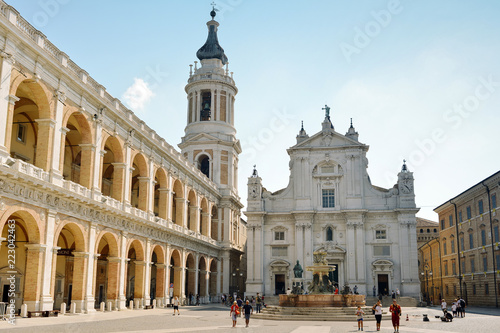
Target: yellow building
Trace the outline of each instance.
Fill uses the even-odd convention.
[[[497,172],[434,209],[439,216],[440,230],[439,244],[442,275],[442,295],[448,302],[461,295],[468,305],[497,306],[500,295],[500,256],[499,221],[497,211],[497,196],[500,192],[500,172]],[[439,253],[434,252],[434,256]]]
[[[0,296],[2,301],[9,301],[10,276],[15,275],[15,304],[18,311],[24,303],[29,310],[60,309],[64,305],[74,307],[76,312],[91,312],[103,302],[114,310],[122,310],[133,304],[137,309],[150,304],[164,305],[177,295],[184,301],[191,294],[199,294],[202,302],[218,301],[220,294],[237,290],[246,273],[246,264],[241,261],[246,240],[245,222],[241,220],[237,183],[238,154],[242,151],[234,130],[234,99],[237,89],[231,75],[222,66],[228,61],[223,50],[211,37],[216,36],[218,23],[213,19],[207,23],[210,37],[197,54],[202,64],[191,73],[186,88],[189,103],[188,122],[179,153],[73,61],[26,21],[14,8],[0,1],[0,163]],[[210,53],[205,50],[217,50],[217,45],[223,53]],[[209,70],[214,73],[210,78],[206,74]]]

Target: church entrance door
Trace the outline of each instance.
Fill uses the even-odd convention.
[[[275,277],[275,295],[284,294],[285,292],[285,274],[276,274]]]
[[[390,294],[389,293],[389,290],[388,275],[386,274],[378,274],[378,288],[379,294],[386,295]]]

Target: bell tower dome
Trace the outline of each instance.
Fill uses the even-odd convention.
[[[200,62],[195,61],[194,68],[191,64],[188,82],[185,88],[187,95],[187,124],[185,128],[185,134],[179,146],[184,157],[194,164],[209,178],[218,185],[221,190],[225,189],[230,191],[233,195],[237,195],[237,184],[238,156],[241,152],[240,142],[236,137],[236,130],[234,126],[234,108],[235,96],[238,91],[232,76],[228,68],[228,59],[219,43],[217,34],[219,23],[214,20],[216,13],[213,9],[210,14],[213,18],[207,22],[208,36],[204,45],[197,51],[196,55]]]

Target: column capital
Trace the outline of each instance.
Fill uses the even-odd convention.
[[[8,101],[10,105],[14,105],[16,102],[20,100],[20,98],[14,95],[10,94],[9,96],[8,94]]]
[[[44,244],[25,244],[25,248],[26,247],[28,251],[39,252],[45,252],[48,246]]]
[[[79,144],[79,148],[80,147],[82,151],[87,150],[95,151],[96,147],[96,145],[92,144]]]
[[[60,130],[63,135],[66,135],[70,130],[69,128],[65,127],[61,127],[61,128]]]
[[[79,252],[73,251],[72,253],[74,257],[83,258],[89,258],[92,254],[93,256],[93,253],[87,252]]]
[[[156,264],[157,269],[158,268],[160,268],[164,269],[168,267],[168,265],[164,264]]]
[[[137,261],[137,260],[133,262],[137,265],[143,266],[146,266],[147,263],[144,261]]]
[[[44,125],[52,127],[54,127],[56,123],[56,121],[52,119],[48,118],[44,119],[35,119],[35,123],[36,121],[39,125]]]
[[[59,249],[60,251],[61,247],[53,247],[52,250],[53,254],[56,254],[57,255]]]
[[[100,150],[99,153],[103,158],[104,156],[107,152],[106,150],[105,150]]]
[[[111,163],[115,169],[124,169],[128,166],[127,165],[126,163]]]
[[[105,259],[109,262],[115,262],[119,263],[123,260],[119,257],[108,257]]]
[[[140,181],[138,182],[148,182],[152,179],[149,177],[138,177],[136,178]]]

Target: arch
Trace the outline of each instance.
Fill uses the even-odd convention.
[[[186,269],[185,280],[185,289],[189,304],[193,304],[193,297],[197,295],[196,288],[196,282],[197,264],[194,256],[192,253],[188,253],[186,257],[185,264]]]
[[[212,206],[211,213],[211,232],[210,234],[212,239],[221,241],[218,228],[220,221],[219,222],[218,210],[217,206],[215,204]]]
[[[144,284],[145,264],[144,247],[141,241],[134,239],[129,241],[126,254],[126,258],[129,259],[126,270],[126,292],[127,304],[133,301],[136,309],[137,308],[141,307],[144,300]]]
[[[123,153],[123,148],[120,140],[104,132],[102,132],[109,136],[104,140],[101,150],[105,152],[104,156],[101,157],[99,162],[101,166],[100,171],[100,185],[101,191],[104,196],[108,196],[119,201],[123,200],[123,187],[124,182],[126,165],[124,164]]]
[[[206,298],[208,297],[209,284],[208,286],[209,279],[208,275],[210,273],[209,272],[207,268],[207,260],[204,256],[200,256],[198,264],[198,286],[197,288],[199,297],[202,302],[206,302]]]
[[[108,230],[102,230],[98,235],[96,238],[96,243],[95,254],[99,253],[98,248],[99,250],[99,244],[103,238],[106,241],[109,247],[109,256],[115,257],[119,257],[118,237],[116,234]]]
[[[41,223],[39,216],[33,209],[27,208],[20,206],[16,205],[9,208],[2,214],[0,221],[0,230],[3,230],[4,227],[8,222],[11,216],[18,217],[23,221],[24,229],[26,230],[30,245],[31,244],[36,244],[40,243],[41,235],[40,227]]]
[[[201,220],[200,227],[200,232],[202,235],[209,236],[210,234],[209,232],[211,224],[210,220],[209,207],[208,201],[204,196],[201,200],[200,209],[200,216],[201,214],[200,222]]]
[[[67,233],[64,233],[65,230],[72,234],[74,245],[74,251],[81,252],[86,252],[86,242],[87,244],[84,228],[80,223],[72,219],[62,221],[56,230],[54,234],[54,239],[55,243],[54,246],[58,246],[59,242],[59,238],[62,233],[62,241],[68,238],[66,237]],[[67,243],[65,243],[70,246],[72,244]]]
[[[182,283],[183,267],[180,253],[176,248],[171,251],[169,266],[170,270],[170,279],[169,283],[173,285],[173,297],[178,297],[181,299],[183,298],[182,291]]]
[[[95,253],[99,254],[97,260],[94,279],[95,281],[94,292],[95,302],[94,307],[98,308],[102,302],[106,302],[111,301],[115,308],[117,308],[119,295],[119,271],[120,266],[118,257],[119,253],[118,244],[118,236],[108,230],[102,230],[96,238],[96,246]]]
[[[217,296],[217,277],[219,273],[217,270],[217,263],[216,259],[212,259],[211,258],[209,268],[210,266],[210,271],[209,280],[210,278],[209,285],[209,294],[213,302],[217,300],[213,299]]]
[[[211,170],[210,163],[210,157],[206,154],[201,154],[196,158],[198,168],[207,178],[211,178],[211,173],[210,175]]]

